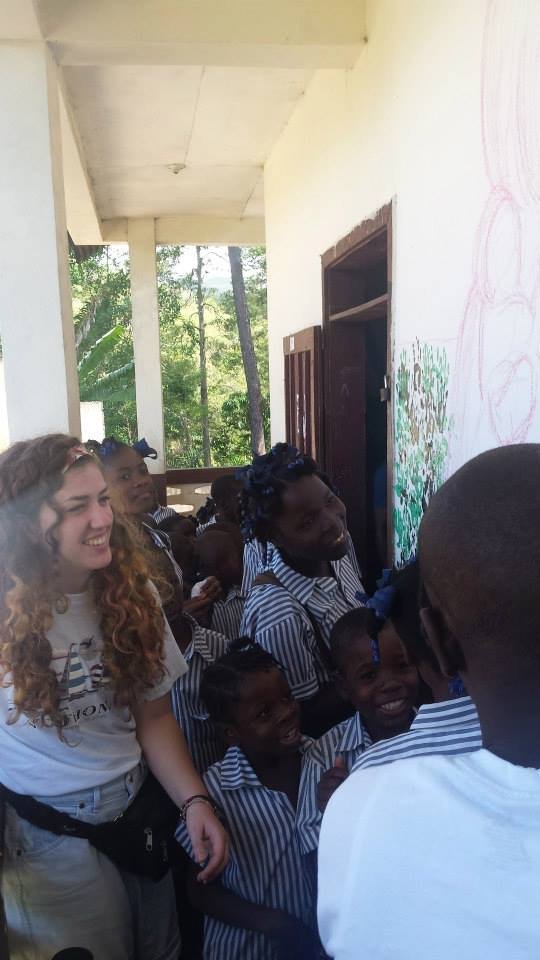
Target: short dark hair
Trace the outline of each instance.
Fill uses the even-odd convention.
[[[441,612],[463,650],[466,662],[474,650],[478,661],[485,664],[483,678],[487,677],[488,665],[500,675],[503,656],[506,664],[511,660],[523,671],[540,669],[540,616],[537,597],[540,565],[540,444],[514,444],[486,451],[465,464],[434,494],[421,522],[419,537],[419,554],[421,574],[430,603]]]
[[[349,611],[338,619],[331,630],[330,639],[330,652],[336,669],[341,673],[345,656],[349,648],[362,636],[366,636],[370,639],[377,640],[378,634],[385,621],[378,619],[372,609],[367,607],[359,607]]]
[[[249,638],[244,637],[232,641],[226,654],[219,658],[206,669],[201,682],[200,695],[211,720],[216,723],[225,723],[231,721],[234,705],[238,703],[241,689],[245,680],[246,676],[275,669],[281,669],[280,664],[265,650]]]
[[[217,507],[221,503],[227,502],[229,498],[240,492],[241,484],[234,474],[220,475],[212,481],[210,493],[212,499]]]

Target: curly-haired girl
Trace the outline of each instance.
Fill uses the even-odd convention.
[[[241,631],[256,641],[282,664],[293,694],[302,702],[302,731],[316,737],[349,714],[332,681],[333,670],[328,643],[333,623],[347,611],[362,604],[364,596],[363,587],[347,554],[348,544],[345,506],[319,471],[315,462],[287,444],[279,443],[267,454],[254,459],[252,464],[238,472],[244,482],[241,497],[243,531],[246,538],[273,544],[274,548],[265,573],[258,578],[246,602]]]
[[[5,898],[11,956],[47,960],[58,950],[71,946],[85,947],[97,956],[125,960],[135,954],[151,958],[177,958],[179,940],[170,872],[158,882],[122,870],[85,839],[48,832],[15,813],[31,797],[84,823],[112,822],[123,812],[144,782],[147,764],[178,807],[197,795],[186,811],[187,825],[196,845],[198,861],[207,861],[200,879],[212,878],[226,863],[226,839],[170,709],[169,690],[187,668],[165,621],[156,590],[149,581],[143,553],[138,550],[128,523],[112,512],[101,466],[75,438],[57,434],[15,444],[0,457],[0,744],[4,793],[7,797],[3,893]]]

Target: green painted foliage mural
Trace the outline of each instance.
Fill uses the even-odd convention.
[[[402,349],[396,373],[396,455],[394,524],[396,541],[396,560],[404,563],[416,551],[418,527],[423,513],[432,495],[445,479],[445,468],[452,423],[447,411],[449,372],[449,363],[445,349],[416,341],[410,348]]]

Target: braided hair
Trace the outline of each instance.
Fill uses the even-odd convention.
[[[101,441],[91,439],[86,442],[87,447],[102,463],[106,464],[112,460],[117,454],[126,449],[133,449],[144,459],[148,458],[153,459],[157,459],[157,451],[153,448],[151,448],[144,437],[138,440],[135,444],[130,445],[111,436],[105,438]]]
[[[243,637],[231,642],[227,653],[211,664],[203,674],[200,690],[201,699],[212,721],[216,723],[228,723],[232,718],[233,707],[238,701],[246,676],[281,668],[280,664],[263,648],[248,637]]]
[[[282,502],[282,496],[287,487],[305,476],[319,475],[316,463],[312,458],[299,453],[298,449],[286,443],[277,443],[268,454],[255,457],[252,464],[238,470],[236,476],[242,483],[243,488],[240,495],[242,532],[246,540],[257,539],[264,542],[269,541],[273,518],[280,513]]]

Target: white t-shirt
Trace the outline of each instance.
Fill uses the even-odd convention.
[[[89,592],[70,596],[68,610],[64,614],[54,613],[54,621],[48,636],[52,649],[51,667],[55,672],[61,687],[61,708],[67,719],[62,741],[55,727],[32,724],[23,714],[15,724],[6,723],[13,709],[13,687],[0,687],[0,781],[7,787],[19,793],[42,797],[57,796],[98,786],[127,772],[137,764],[141,757],[141,749],[136,738],[135,722],[129,709],[114,706],[110,682],[104,675],[101,661],[102,641],[99,613]],[[187,666],[165,621],[164,679],[146,694],[144,699],[156,699],[168,692],[176,680],[186,672]]]
[[[353,773],[333,795],[323,819],[319,850],[319,929],[326,952],[336,960],[414,960],[532,960],[540,957],[540,771],[511,764],[482,749],[468,755],[409,758]]]

